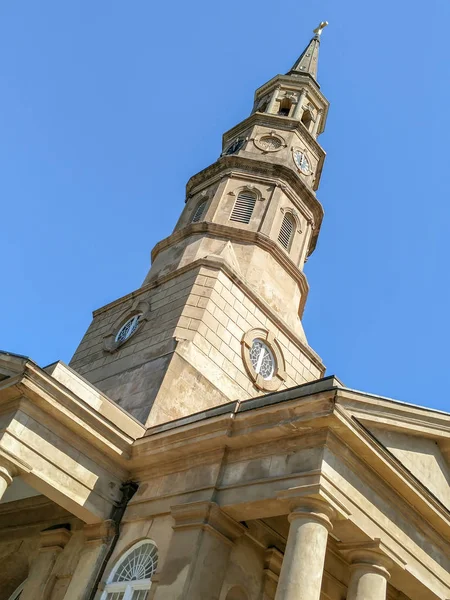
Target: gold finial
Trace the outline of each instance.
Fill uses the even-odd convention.
[[[322,21],[319,25],[313,32],[318,36],[320,36],[321,35],[324,28],[329,24],[328,21]]]

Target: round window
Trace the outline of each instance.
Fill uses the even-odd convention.
[[[119,330],[115,338],[115,342],[120,343],[124,342],[137,330],[142,314],[137,314],[128,320]]]
[[[268,346],[260,339],[254,339],[251,347],[249,350],[251,363],[257,375],[261,375],[264,380],[269,380],[273,377],[276,365],[274,356]]]

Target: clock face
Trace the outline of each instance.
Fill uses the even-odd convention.
[[[303,174],[309,174],[310,170],[310,164],[308,159],[304,153],[298,150],[295,150],[293,156],[295,163],[299,169]]]

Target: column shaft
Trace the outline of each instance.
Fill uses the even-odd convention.
[[[306,506],[295,511],[289,516],[290,524],[289,534],[276,594],[275,600],[320,600],[320,596],[326,550],[327,545],[328,533],[331,528],[331,523],[327,515],[328,508],[323,502],[313,501]]]
[[[351,570],[351,577],[348,590],[347,600],[386,600],[387,586],[387,580],[388,574],[382,572],[377,569],[371,570],[369,565],[352,565]]]

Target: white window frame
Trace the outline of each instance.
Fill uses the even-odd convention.
[[[13,593],[9,598],[8,600],[18,600],[19,597],[22,592],[27,580],[24,580],[19,586]]]
[[[109,594],[114,593],[124,593],[123,600],[131,600],[134,592],[144,590],[148,592],[151,587],[151,578],[138,580],[115,582],[113,580],[117,571],[132,552],[142,545],[152,544],[158,550],[157,546],[153,540],[149,539],[144,539],[131,546],[116,562],[108,578],[108,582],[101,597],[101,600],[107,600]]]

